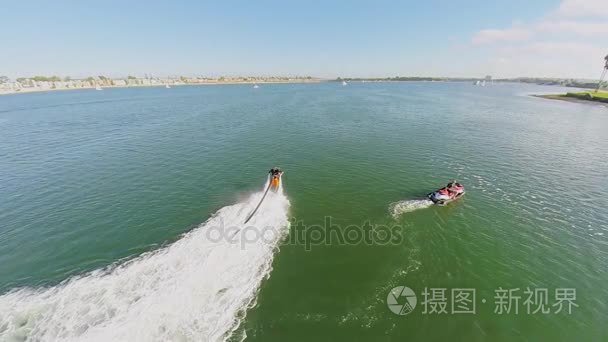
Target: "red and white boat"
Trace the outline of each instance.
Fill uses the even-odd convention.
[[[435,204],[440,205],[444,205],[460,198],[465,194],[464,186],[459,183],[451,183],[449,187],[444,187],[428,194],[428,198]]]

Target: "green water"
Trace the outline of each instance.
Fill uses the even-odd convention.
[[[513,85],[478,87],[463,83],[326,83],[309,85],[215,86],[53,92],[0,97],[0,290],[10,293],[20,289],[56,288],[63,281],[175,242],[219,209],[238,202],[262,186],[266,170],[275,164],[285,169],[284,190],[290,202],[289,217],[308,226],[322,224],[328,216],[341,230],[352,224],[397,225],[401,240],[396,245],[320,243],[309,248],[286,239],[275,249],[271,273],[261,284],[254,303],[232,336],[232,340],[245,335],[249,341],[542,340],[575,340],[598,341],[608,339],[607,317],[608,201],[604,195],[608,180],[607,142],[608,110],[604,107],[533,98],[526,93],[559,92],[559,88]],[[494,290],[500,288],[548,288],[551,305],[555,288],[576,288],[577,298],[572,313],[526,314],[521,297],[518,314],[494,314]],[[476,288],[476,314],[423,314],[421,304],[423,288]],[[390,203],[418,199],[454,178],[466,185],[466,197],[445,207],[431,207],[391,216]],[[385,301],[393,286],[408,286],[418,295],[418,307],[405,317],[391,313]],[[11,304],[35,295],[28,292]],[[214,272],[223,272],[219,261]]]

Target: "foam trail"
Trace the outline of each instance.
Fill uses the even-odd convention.
[[[257,213],[246,226],[242,223],[262,196],[262,192],[253,194],[245,202],[221,208],[208,220],[169,246],[114,266],[69,279],[59,285],[48,288],[27,288],[17,289],[0,296],[0,341],[224,341],[237,328],[245,310],[251,305],[261,282],[270,272],[273,255],[280,239],[288,233],[288,200],[281,190],[277,193],[270,193]],[[230,228],[231,241],[219,240],[219,227]],[[253,235],[265,230],[265,238],[254,239]],[[245,237],[251,239],[243,243]]]
[[[434,204],[430,199],[418,199],[416,200],[406,200],[400,201],[390,204],[389,211],[394,218],[396,218],[402,214],[413,211],[430,207]]]

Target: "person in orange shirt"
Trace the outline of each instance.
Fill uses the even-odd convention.
[[[283,172],[280,168],[276,167],[273,167],[269,172],[271,176],[271,187],[273,187],[275,191],[278,190],[280,183],[280,177],[282,176]]]

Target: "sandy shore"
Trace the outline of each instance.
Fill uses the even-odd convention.
[[[252,85],[256,84],[260,85],[265,84],[292,84],[315,83],[323,82],[324,80],[314,79],[312,80],[302,80],[263,82],[254,82],[250,81],[236,82],[213,82],[195,83],[169,84],[170,88],[185,86],[199,86],[222,85],[236,85],[241,84]],[[85,87],[63,88],[39,88],[29,87],[16,90],[8,90],[0,89],[0,95],[24,94],[28,93],[47,92],[61,91],[78,90],[96,90],[96,88],[92,86]],[[121,88],[159,87],[165,88],[167,84],[153,84],[149,85],[138,85],[102,86],[102,89]]]
[[[565,96],[566,95],[556,94],[545,94],[541,95],[531,95],[531,96],[545,99],[556,100],[571,102],[576,103],[593,105],[597,105],[605,107],[608,107],[608,104],[603,102],[596,101],[590,100],[585,100],[577,98]]]

